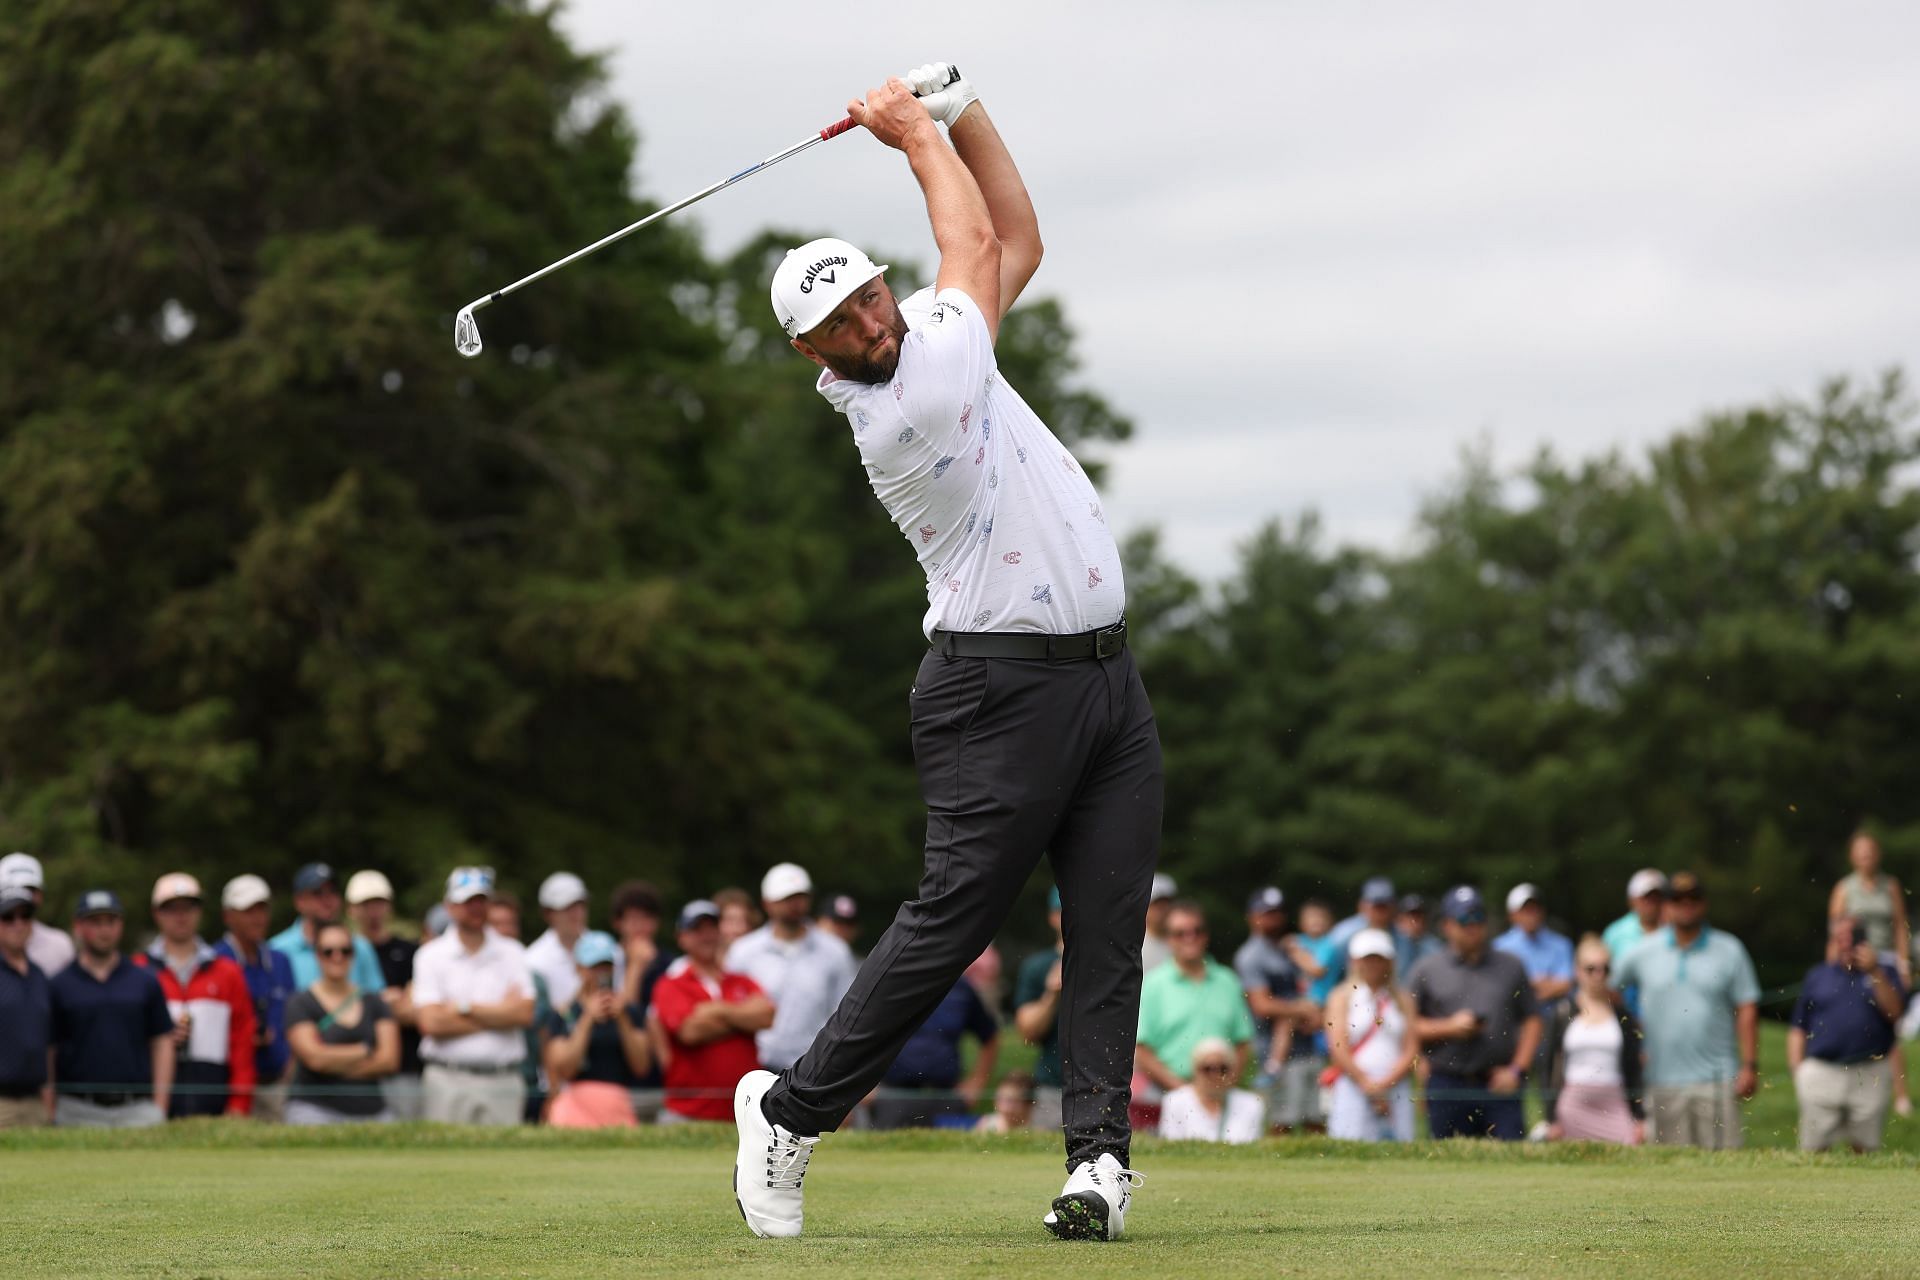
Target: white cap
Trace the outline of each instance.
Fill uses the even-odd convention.
[[[1149,898],[1150,902],[1173,898],[1178,891],[1176,881],[1169,875],[1162,873],[1153,875]]]
[[[491,867],[464,866],[455,868],[449,875],[444,899],[447,904],[457,905],[477,897],[491,897],[494,887],[494,873]]]
[[[1355,960],[1368,956],[1376,956],[1392,959],[1396,959],[1396,950],[1392,936],[1382,929],[1366,928],[1355,933],[1348,946],[1349,958]]]
[[[384,874],[376,870],[367,869],[354,873],[349,879],[345,887],[345,901],[352,906],[374,900],[394,901],[395,895],[390,882]]]
[[[1204,1060],[1223,1057],[1231,1063],[1234,1059],[1234,1048],[1227,1040],[1219,1036],[1204,1036],[1194,1044],[1189,1056],[1190,1062],[1197,1063]]]
[[[44,870],[38,859],[24,852],[14,852],[0,859],[0,887],[24,887],[44,890]]]
[[[859,287],[887,270],[888,266],[875,264],[864,252],[844,240],[824,236],[789,251],[773,276],[770,299],[778,322],[789,337],[797,337],[817,327],[828,314]]]
[[[798,894],[812,894],[813,886],[807,872],[796,864],[786,862],[775,865],[764,875],[761,886],[761,895],[765,902],[778,902]]]
[[[154,885],[151,902],[155,908],[166,902],[178,899],[200,900],[203,896],[200,884],[196,878],[186,873],[168,873],[160,877]]]
[[[266,881],[258,875],[244,874],[230,880],[223,888],[221,903],[224,910],[244,910],[268,902],[271,897],[271,891]]]
[[[1506,912],[1510,916],[1528,902],[1540,900],[1541,896],[1537,887],[1530,883],[1521,883],[1510,890],[1506,898]]]
[[[1636,872],[1629,881],[1626,895],[1629,901],[1636,900],[1651,893],[1658,892],[1664,894],[1668,887],[1668,880],[1665,874],[1657,869],[1647,868]]]
[[[588,900],[588,891],[582,879],[571,872],[557,872],[547,877],[542,883],[538,892],[538,902],[541,908],[547,910],[560,910]]]

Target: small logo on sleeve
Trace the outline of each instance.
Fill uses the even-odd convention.
[[[1007,565],[1018,565],[1021,561],[1023,552],[1017,550],[1005,552],[1002,558]]]
[[[936,479],[941,478],[955,460],[953,456],[949,455],[941,458],[937,461],[933,469],[933,474]]]
[[[920,539],[923,545],[930,544],[933,538],[937,535],[938,531],[933,525],[929,524],[920,527],[919,532]]]
[[[914,427],[908,426],[901,431],[897,438],[899,443],[908,443],[915,437]]]
[[[959,426],[962,432],[966,433],[969,429],[970,418],[974,408],[970,402],[964,405],[962,413],[959,420]]]

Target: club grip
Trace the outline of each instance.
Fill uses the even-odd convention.
[[[819,135],[822,140],[829,140],[842,134],[855,127],[855,121],[849,116],[839,122],[821,130]]]

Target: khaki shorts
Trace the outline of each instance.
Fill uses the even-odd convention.
[[[0,1129],[9,1128],[44,1127],[51,1123],[46,1104],[39,1094],[17,1098],[0,1098]]]
[[[1674,1086],[1655,1086],[1648,1089],[1648,1118],[1651,1141],[1658,1144],[1693,1146],[1711,1150],[1738,1149],[1743,1145],[1741,1110],[1731,1080]]]
[[[1799,1144],[1802,1150],[1821,1151],[1842,1144],[1862,1150],[1879,1149],[1892,1094],[1893,1072],[1891,1060],[1883,1059],[1851,1064],[1838,1064],[1807,1057],[1793,1076],[1799,1108]]]

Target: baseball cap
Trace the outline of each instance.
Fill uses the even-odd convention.
[[[1701,880],[1695,873],[1684,871],[1673,874],[1668,885],[1668,897],[1706,897],[1705,886]]]
[[[1483,900],[1477,890],[1466,884],[1451,888],[1442,899],[1441,911],[1446,918],[1463,923],[1483,923],[1486,919],[1486,912]]]
[[[1416,893],[1410,893],[1405,895],[1399,900],[1398,909],[1401,914],[1425,914],[1430,908],[1424,896]]]
[[[494,888],[494,874],[492,868],[475,866],[463,866],[455,869],[448,877],[444,898],[448,904],[457,905],[478,897],[490,897]]]
[[[683,906],[678,916],[676,928],[685,931],[704,919],[720,920],[720,909],[712,901],[705,899],[696,899]]]
[[[1193,1045],[1190,1055],[1190,1060],[1195,1063],[1224,1057],[1230,1061],[1234,1058],[1234,1047],[1223,1037],[1210,1035],[1203,1037]]]
[[[169,901],[184,899],[199,902],[203,896],[200,884],[195,877],[185,873],[169,873],[161,876],[154,884],[150,905],[157,907]]]
[[[822,237],[790,250],[772,276],[771,303],[779,324],[790,338],[805,334],[821,323],[830,312],[862,285],[888,270],[888,266],[875,264],[863,251],[839,237]]]
[[[618,949],[612,936],[604,931],[587,931],[578,939],[573,950],[573,957],[576,964],[582,967],[591,967],[602,964],[614,964]]]
[[[1637,872],[1629,879],[1626,896],[1631,901],[1653,893],[1665,894],[1668,890],[1668,880],[1664,873],[1656,869],[1648,868]]]
[[[1513,887],[1506,896],[1505,906],[1507,914],[1511,915],[1527,903],[1541,901],[1541,895],[1537,887],[1530,883],[1522,883]]]
[[[1254,891],[1249,897],[1246,908],[1246,914],[1254,915],[1281,910],[1284,905],[1284,895],[1278,887],[1266,886]]]
[[[30,908],[36,907],[35,898],[31,887],[23,883],[0,883],[0,913],[24,906]]]
[[[810,894],[814,888],[806,871],[794,863],[784,862],[773,866],[764,876],[761,885],[761,898],[767,902],[777,902],[799,894]]]
[[[24,852],[14,852],[0,859],[0,885],[9,886],[17,885],[34,889],[44,889],[44,870],[38,859]]]
[[[329,864],[322,862],[314,862],[303,866],[294,874],[293,887],[295,893],[315,891],[325,886],[338,884],[337,876]]]
[[[560,910],[588,900],[589,895],[583,880],[575,874],[562,871],[548,876],[541,884],[538,894],[538,901],[541,908],[548,910]]]
[[[1173,898],[1178,891],[1178,885],[1172,876],[1163,873],[1153,875],[1149,898],[1150,902]]]
[[[837,894],[829,899],[826,913],[828,917],[837,921],[848,923],[856,922],[859,917],[858,905],[854,898],[845,894]]]
[[[1349,959],[1357,959],[1368,956],[1376,956],[1392,959],[1397,956],[1393,939],[1385,930],[1368,928],[1355,933],[1348,946]]]
[[[1396,891],[1391,879],[1381,876],[1374,876],[1365,881],[1362,887],[1359,899],[1363,904],[1393,904],[1396,900]]]
[[[102,914],[124,917],[124,909],[116,893],[108,889],[94,889],[83,893],[77,902],[74,912],[74,919],[78,920]]]
[[[224,887],[221,898],[222,908],[228,910],[245,910],[269,901],[271,897],[271,891],[265,880],[258,875],[244,874],[230,880]]]
[[[355,905],[374,900],[393,901],[395,896],[391,883],[383,873],[370,869],[356,872],[349,878],[345,890],[345,899],[348,904]]]

